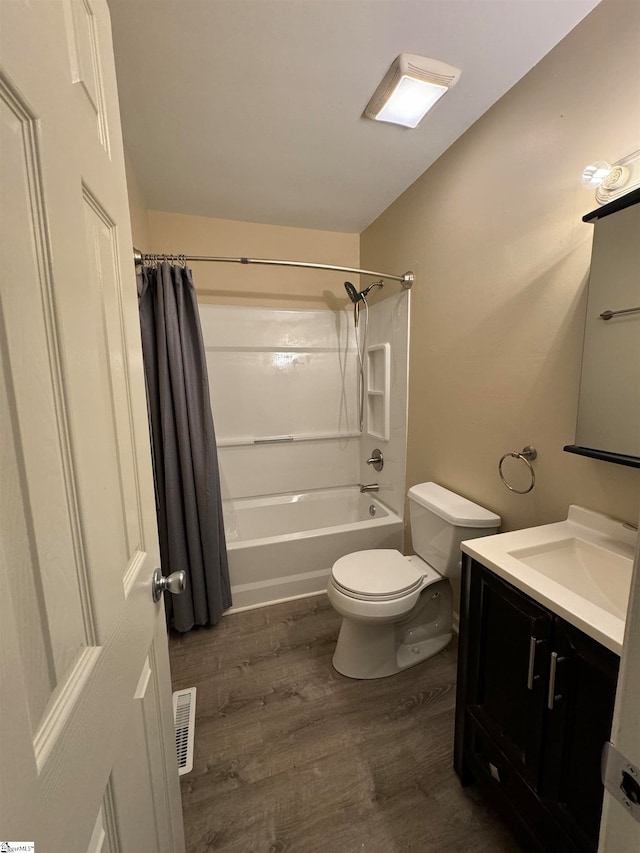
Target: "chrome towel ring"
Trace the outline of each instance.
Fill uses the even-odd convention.
[[[521,452],[509,452],[503,455],[499,461],[498,470],[502,483],[511,491],[517,494],[526,494],[532,490],[535,484],[535,473],[531,462],[537,458],[537,451],[531,446],[525,446]],[[531,477],[531,482],[528,488],[521,490],[517,489],[509,484],[505,478],[502,468],[504,460],[511,457],[514,458],[522,459],[528,467]]]

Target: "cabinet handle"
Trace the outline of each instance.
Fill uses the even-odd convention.
[[[537,640],[535,636],[531,636],[530,639],[528,668],[527,683],[527,687],[529,690],[533,690],[534,677],[535,659]]]
[[[559,695],[555,696],[555,682],[556,678],[557,664],[565,660],[565,657],[558,656],[558,652],[552,652],[551,655],[549,680],[549,684],[547,706],[549,710],[553,710],[555,701],[562,697]]]

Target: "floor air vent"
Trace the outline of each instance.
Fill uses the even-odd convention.
[[[176,748],[178,763],[179,775],[183,775],[191,771],[193,767],[196,691],[195,687],[173,692],[173,702]]]

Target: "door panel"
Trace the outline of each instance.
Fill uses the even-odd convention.
[[[101,145],[108,153],[109,143],[107,128],[107,116],[105,107],[104,86],[102,77],[100,55],[98,49],[98,30],[93,8],[89,0],[64,0],[64,6],[69,48],[69,58],[73,82],[80,84],[88,105],[95,118],[96,132]]]
[[[115,849],[109,837],[109,827],[105,817],[105,809],[103,805],[100,810],[87,849],[87,853],[112,853]]]
[[[0,722],[0,825],[5,836],[35,841],[38,853],[85,853],[89,850],[176,853],[184,850],[163,608],[151,598],[151,574],[159,561],[135,282],[108,12],[104,0],[17,0],[0,4],[0,170],[0,237],[4,271],[0,283],[0,576],[0,674],[3,702]]]
[[[18,624],[30,626],[29,635],[21,646],[31,728],[35,736],[53,689],[63,681],[92,639],[86,572],[79,557],[80,536],[75,507],[68,502],[68,486],[71,481],[69,436],[66,427],[59,353],[53,321],[52,277],[47,255],[47,240],[37,126],[38,119],[6,80],[0,81],[1,127],[0,179],[3,192],[0,249],[4,267],[0,306],[0,326],[3,394],[1,420],[4,482],[2,486],[3,562],[12,567],[4,587],[9,592]]]
[[[129,718],[123,732],[120,745],[120,752],[113,769],[111,778],[113,786],[115,810],[119,836],[128,838],[130,849],[136,853],[168,853],[172,852],[171,826],[168,819],[164,777],[166,770],[165,750],[175,751],[175,740],[166,741],[162,735],[163,726],[162,713],[163,705],[161,688],[163,680],[163,659],[155,650],[161,648],[159,643],[152,648],[149,658],[145,660],[135,692]],[[156,629],[159,640],[164,632],[164,621],[159,619]],[[145,753],[135,747],[140,743],[146,743],[148,747]],[[145,801],[144,808],[140,808],[140,792],[144,792]]]
[[[97,200],[87,188],[83,187],[89,281],[95,287],[93,295],[96,316],[103,318],[103,325],[95,329],[96,341],[104,350],[105,373],[101,378],[101,386],[110,393],[104,401],[105,414],[115,413],[109,418],[117,465],[112,474],[118,478],[118,488],[121,496],[122,526],[117,532],[122,550],[120,565],[127,566],[131,557],[140,549],[142,538],[142,520],[139,515],[140,503],[137,482],[136,462],[128,397],[129,380],[127,368],[126,344],[121,323],[122,283],[119,278],[117,236],[115,225]]]

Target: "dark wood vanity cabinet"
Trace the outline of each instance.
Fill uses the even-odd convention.
[[[520,832],[524,844],[534,851],[596,851],[603,795],[600,771],[601,750],[610,735],[619,660],[616,655],[466,555],[463,562],[454,766],[463,783],[479,783]]]

